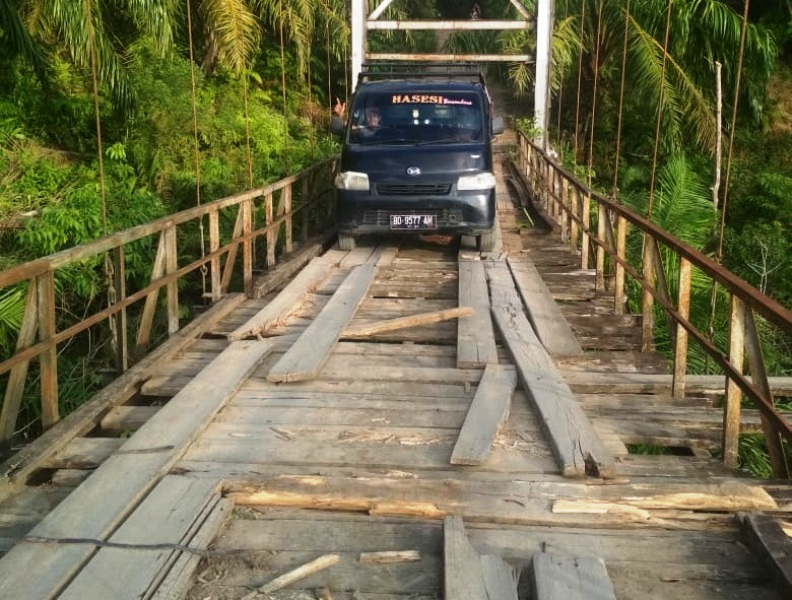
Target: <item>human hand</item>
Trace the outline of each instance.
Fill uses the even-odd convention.
[[[343,118],[346,108],[346,104],[341,102],[339,98],[337,98],[337,101],[333,109],[336,115]]]

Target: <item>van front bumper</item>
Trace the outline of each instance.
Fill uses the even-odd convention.
[[[459,193],[455,195],[435,196],[393,196],[373,195],[368,192],[336,190],[338,231],[350,235],[373,233],[431,233],[469,235],[479,235],[492,231],[495,217],[495,190]],[[399,219],[406,216],[421,217],[417,219]]]

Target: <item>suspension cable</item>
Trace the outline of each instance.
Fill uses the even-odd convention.
[[[288,142],[288,125],[286,84],[285,61],[284,35],[283,22],[283,0],[279,0],[279,33],[280,41],[281,63],[282,95],[284,126],[286,126],[284,133],[284,167],[287,174],[289,172],[288,159],[288,154],[286,150]]]
[[[601,40],[601,31],[602,17],[603,1],[599,0],[597,14],[596,48],[595,55],[593,92],[591,118],[591,123],[589,147],[587,171],[587,183],[590,189],[592,183],[593,149],[596,117],[597,99],[599,71],[599,60]]]
[[[562,137],[561,130],[562,111],[563,89],[563,77],[559,77],[559,86],[557,106],[557,135],[560,143]],[[569,16],[569,3],[565,1],[565,15],[564,20],[566,21]],[[552,87],[552,84],[549,85]]]
[[[657,158],[658,154],[664,97],[666,65],[667,60],[671,15],[671,11],[673,0],[668,0],[668,6],[667,10],[661,74],[660,87],[656,124],[654,149],[653,150],[652,170],[650,182],[650,188],[647,218],[652,220],[657,167]]]
[[[631,17],[630,6],[630,0],[626,0],[624,34],[622,60],[622,67],[620,89],[617,132],[615,160],[612,194],[615,199],[618,194],[618,183],[620,160],[623,119],[626,73],[627,52],[628,48],[629,22]]]
[[[750,0],[745,0],[741,32],[738,62],[735,86],[734,100],[732,110],[731,121],[724,187],[719,233],[718,247],[716,256],[716,260],[719,264],[722,260],[723,248],[723,242],[725,227],[725,219],[729,189],[734,138],[736,129],[736,122],[745,46],[747,31]]]
[[[91,0],[85,0],[86,20],[86,24],[89,41],[89,51],[92,77],[93,95],[97,141],[97,151],[99,175],[101,206],[102,230],[103,237],[108,233],[105,175],[104,171],[99,96],[97,66],[97,52],[91,5]]]
[[[577,162],[578,151],[579,147],[579,121],[581,96],[583,61],[584,41],[585,14],[586,2],[582,2],[580,30],[579,59],[578,64],[577,95],[576,101],[575,124],[573,143],[573,154],[575,158],[575,162]]]
[[[194,152],[196,183],[196,205],[201,206],[201,167],[199,147],[199,139],[197,109],[197,99],[195,75],[194,47],[193,43],[191,13],[191,4],[190,0],[186,0],[186,11],[190,68],[191,95],[194,139]],[[202,260],[205,256],[205,241],[204,216],[202,215],[199,220],[200,248]],[[205,298],[207,289],[206,278],[208,269],[205,263],[201,264],[202,284],[202,293]]]

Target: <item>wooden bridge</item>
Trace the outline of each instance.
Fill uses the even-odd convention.
[[[442,237],[366,238],[352,253],[331,249],[329,176],[333,163],[321,164],[293,177],[1,273],[0,287],[27,283],[28,302],[15,355],[0,364],[7,383],[0,432],[9,440],[32,361],[38,368],[45,433],[7,459],[0,470],[0,599],[320,598],[381,600],[536,599],[778,600],[792,597],[792,542],[787,535],[792,499],[782,440],[790,441],[789,419],[773,406],[773,395],[792,395],[791,380],[765,376],[758,335],[792,330],[790,312],[624,208],[584,187],[522,137],[498,156],[499,243],[495,253],[479,254],[465,241]],[[93,330],[112,337],[120,374],[89,402],[62,419],[58,401],[58,347]],[[91,257],[105,257],[112,273],[106,305],[65,328],[55,290],[58,270]],[[688,320],[691,269],[709,277],[733,299],[730,351],[724,354]],[[759,481],[736,469],[739,432],[765,433],[777,478]],[[155,247],[149,285],[128,290],[124,249],[145,240]],[[185,326],[180,323],[180,282],[205,280],[207,308]],[[687,375],[687,339],[702,343],[724,375]],[[671,366],[652,346],[655,313],[670,320],[676,359]],[[208,222],[209,250],[184,261],[179,232]],[[628,225],[644,235],[643,263],[631,265],[626,246]],[[626,310],[626,285],[642,285],[643,305],[635,315]],[[523,227],[530,197],[547,226]],[[679,279],[665,282],[662,256],[679,261]],[[633,454],[635,445],[665,447],[663,454]],[[159,322],[168,338],[156,344]],[[740,408],[743,394],[755,409]]]

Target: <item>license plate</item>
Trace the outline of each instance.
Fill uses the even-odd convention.
[[[408,215],[390,214],[390,229],[436,229],[437,227],[436,215]]]

